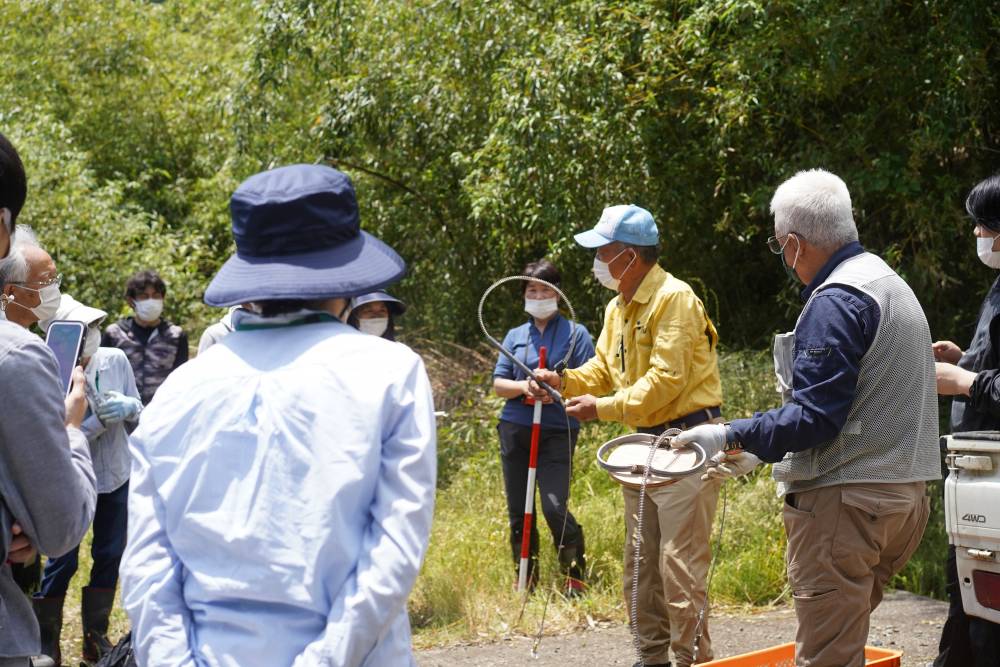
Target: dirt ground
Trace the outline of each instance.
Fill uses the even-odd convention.
[[[495,644],[454,646],[416,652],[419,667],[445,667],[473,665],[480,667],[509,667],[534,664],[538,667],[561,667],[568,664],[579,664],[591,667],[617,666],[630,667],[635,662],[630,635],[625,626],[610,628],[599,628],[562,636],[544,637],[540,645],[538,659],[531,658],[531,639],[520,636]],[[868,645],[903,651],[902,667],[925,667],[936,655],[936,647],[947,610],[946,603],[902,592],[894,592],[887,595],[873,615]],[[796,627],[794,613],[789,606],[750,615],[712,615],[711,630],[716,658],[726,657],[779,644],[793,640]]]

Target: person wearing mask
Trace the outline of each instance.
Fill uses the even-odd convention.
[[[570,598],[583,593],[586,571],[584,530],[567,508],[573,456],[579,432],[579,421],[574,418],[568,420],[563,407],[555,404],[543,405],[536,474],[541,500],[541,508],[553,539],[561,569],[566,578],[564,591]],[[507,400],[501,412],[498,427],[501,459],[507,503],[511,551],[516,566],[520,562],[533,414],[534,407],[524,401],[530,394],[527,377],[504,355],[499,355],[493,376],[493,392]],[[554,368],[574,346],[566,367],[577,368],[594,356],[593,341],[588,331],[580,324],[573,325],[559,313],[559,294],[543,283],[526,281],[521,284],[525,311],[529,316],[525,323],[507,332],[502,346],[531,368],[539,367],[539,347],[547,349],[547,368]],[[551,262],[543,259],[526,265],[522,275],[541,279],[558,286],[561,274]],[[530,540],[529,581],[533,584],[537,578],[538,524],[532,524]]]
[[[142,406],[130,364],[124,352],[116,348],[99,347],[101,336],[100,326],[108,314],[104,311],[87,306],[64,294],[54,319],[83,322],[88,328],[80,363],[84,369],[87,384],[88,408],[81,429],[88,440],[97,481],[98,492],[91,547],[92,563],[89,585],[82,589],[81,614],[83,634],[83,660],[89,663],[96,663],[112,646],[107,637],[109,618],[114,602],[120,560],[124,550],[127,527],[127,504],[130,461],[125,423],[136,425]],[[32,600],[40,628],[43,653],[60,662],[60,639],[64,600],[71,581],[78,568],[78,547],[61,556],[49,559],[45,567],[39,593]],[[49,322],[43,322],[43,327],[47,329]]]
[[[363,334],[343,322],[351,297],[385,287],[401,279],[406,265],[393,250],[361,229],[353,186],[345,174],[321,165],[293,165],[255,174],[238,186],[230,205],[236,250],[210,283],[203,299],[214,308],[250,303],[250,309],[233,313],[234,331],[174,373],[163,384],[132,435],[128,541],[121,569],[123,602],[132,624],[137,664],[216,667],[235,665],[414,665],[406,603],[427,547],[434,504],[436,469],[436,433],[430,384],[420,358],[407,347]]]
[[[163,280],[155,271],[143,270],[130,277],[126,285],[125,298],[135,315],[122,319],[112,324],[105,330],[101,343],[101,347],[115,347],[123,350],[131,363],[140,395],[144,405],[150,402],[159,387],[170,373],[189,359],[188,337],[181,327],[162,318],[163,307],[167,289]]]
[[[364,333],[381,337],[391,341],[395,341],[395,319],[405,313],[406,307],[403,302],[383,291],[377,291],[351,298],[351,309],[347,322]]]
[[[39,244],[34,232],[28,226],[20,226],[9,257],[0,268],[0,283],[3,287],[0,296],[0,309],[8,320],[27,329],[38,322],[51,319],[59,305],[61,277],[52,258]]]
[[[964,351],[953,341],[938,341],[933,344],[938,395],[953,396],[950,419],[951,433],[1000,429],[1000,278],[996,278],[987,293],[980,309],[979,318],[969,346]],[[955,547],[949,544],[946,565],[946,589],[949,599],[949,611],[939,644],[939,653],[932,667],[993,667],[1000,664],[1000,626],[985,619],[965,614],[957,571]],[[982,181],[973,188],[966,200],[966,210],[972,220],[978,255],[983,264],[994,270],[1000,269],[1000,195],[1000,173]]]
[[[566,370],[562,376],[551,370],[538,371],[539,378],[567,396],[567,414],[577,419],[619,422],[647,434],[660,435],[668,428],[686,428],[706,422],[721,422],[722,389],[717,360],[717,332],[703,305],[690,286],[659,267],[659,231],[650,212],[633,204],[606,207],[594,229],[576,235],[577,244],[596,251],[592,269],[599,284],[617,294],[606,308],[595,356],[579,368]],[[706,607],[707,576],[711,558],[710,535],[720,487],[718,480],[701,481],[696,474],[676,483],[645,490],[644,508],[648,509],[640,533],[637,519],[640,491],[623,486],[626,531],[623,586],[626,603],[631,610],[633,568],[638,568],[640,594],[636,608],[635,631],[644,667],[668,666],[671,648],[679,666],[688,667],[694,660],[699,611]],[[699,662],[713,659],[707,623],[703,623],[697,641]],[[635,564],[634,538],[641,542],[640,564]],[[532,382],[534,395],[545,396]]]
[[[60,278],[52,259],[45,250],[41,248],[34,232],[27,225],[20,225],[11,245],[10,253],[6,261],[0,262],[0,316],[27,329],[42,319],[50,318],[59,302]],[[12,577],[24,593],[31,596],[37,591],[41,577],[41,560],[37,557],[29,562],[11,564]]]
[[[74,369],[72,391],[64,397],[55,357],[39,337],[31,334],[23,327],[7,321],[0,322],[0,499],[0,592],[0,667],[23,667],[54,664],[48,657],[31,660],[40,653],[39,629],[29,601],[14,581],[6,561],[28,562],[36,550],[53,558],[65,554],[81,541],[93,519],[96,496],[95,479],[86,438],[80,429],[86,409],[83,369]],[[27,197],[24,167],[13,145],[0,133],[0,265],[10,260],[11,241],[18,233],[16,222]]]
[[[930,333],[924,312],[908,284],[881,259],[860,246],[847,185],[833,173],[815,169],[798,173],[778,187],[770,204],[775,230],[767,245],[805,287],[800,294],[805,304],[793,332],[776,336],[774,347],[775,368],[785,405],[727,425],[701,425],[677,435],[671,444],[679,448],[696,441],[722,468],[721,478],[751,471],[761,460],[774,463],[773,475],[785,500],[783,516],[787,538],[787,572],[797,619],[795,665],[815,667],[862,667],[871,613],[880,603],[886,582],[903,567],[920,543],[930,511],[925,482],[939,478],[937,404]]]

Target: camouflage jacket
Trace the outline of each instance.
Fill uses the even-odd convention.
[[[128,317],[112,324],[106,329],[102,338],[102,346],[119,348],[124,351],[132,366],[137,387],[144,406],[151,401],[156,391],[170,373],[177,367],[188,360],[188,337],[181,327],[164,320],[154,329],[145,343],[134,332],[134,318]]]

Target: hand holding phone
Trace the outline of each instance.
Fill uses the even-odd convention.
[[[66,412],[65,425],[80,428],[85,417],[87,406],[87,401],[85,392],[86,378],[82,367],[78,366],[73,369],[71,377],[71,388],[65,399],[65,406]]]

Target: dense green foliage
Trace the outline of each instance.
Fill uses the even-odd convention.
[[[926,305],[937,337],[963,338],[989,275],[976,261],[961,201],[971,185],[997,168],[1000,8],[982,0],[827,2],[816,0],[617,0],[494,0],[486,2],[423,0],[79,2],[34,0],[0,5],[0,22],[12,38],[0,41],[0,128],[23,146],[33,188],[26,216],[57,253],[72,290],[117,311],[122,278],[137,266],[156,266],[166,273],[174,298],[170,315],[197,328],[215,316],[198,303],[205,284],[231,249],[226,208],[228,193],[249,173],[280,163],[325,161],[353,174],[359,189],[365,226],[395,245],[410,262],[411,275],[397,290],[417,305],[409,320],[434,336],[460,340],[475,334],[472,312],[483,287],[545,253],[557,260],[585,321],[595,323],[606,295],[589,279],[590,254],[575,247],[570,235],[593,224],[604,205],[632,200],[651,209],[665,231],[663,263],[705,295],[728,344],[759,344],[773,331],[787,326],[795,298],[762,242],[771,227],[766,205],[776,185],[796,170],[821,164],[842,174],[852,191],[863,240],[901,269]]]
[[[291,162],[325,162],[351,173],[358,188],[364,225],[404,254],[412,271],[396,291],[414,305],[405,318],[407,340],[477,341],[474,312],[479,295],[495,278],[517,272],[525,262],[547,254],[563,269],[565,286],[585,323],[596,332],[607,293],[590,279],[591,254],[574,246],[572,234],[593,225],[605,205],[631,201],[651,209],[665,234],[663,265],[696,286],[717,322],[724,345],[761,347],[771,332],[789,327],[798,304],[763,241],[771,231],[767,203],[776,185],[799,169],[822,165],[840,174],[850,186],[863,242],[886,257],[910,281],[928,311],[935,337],[967,342],[975,309],[992,275],[977,262],[962,202],[970,186],[1000,166],[1000,5],[982,0],[671,0],[258,0],[75,1],[26,0],[0,3],[0,129],[20,147],[29,172],[30,199],[21,221],[34,225],[66,275],[64,290],[118,314],[124,278],[137,268],[159,268],[170,286],[169,316],[196,334],[218,314],[200,303],[205,285],[231,251],[227,198],[242,178],[262,169]],[[465,635],[500,628],[496,608],[513,609],[493,428],[496,405],[463,383],[436,386],[439,403],[452,414],[441,426],[441,491],[432,550],[412,602],[414,622],[425,631],[462,626]],[[730,526],[713,592],[720,601],[762,603],[782,596],[781,532],[770,482],[761,475],[732,484]],[[581,607],[560,607],[563,617],[623,617],[617,582],[621,569],[620,496],[592,461],[594,448],[613,428],[588,427],[582,441],[573,493],[591,545],[592,597]],[[765,407],[773,400],[762,358],[730,353],[723,361],[728,415]],[[941,594],[942,533],[939,506],[927,539],[897,583],[912,590]],[[513,293],[494,299],[487,317],[499,334],[521,316]]]

